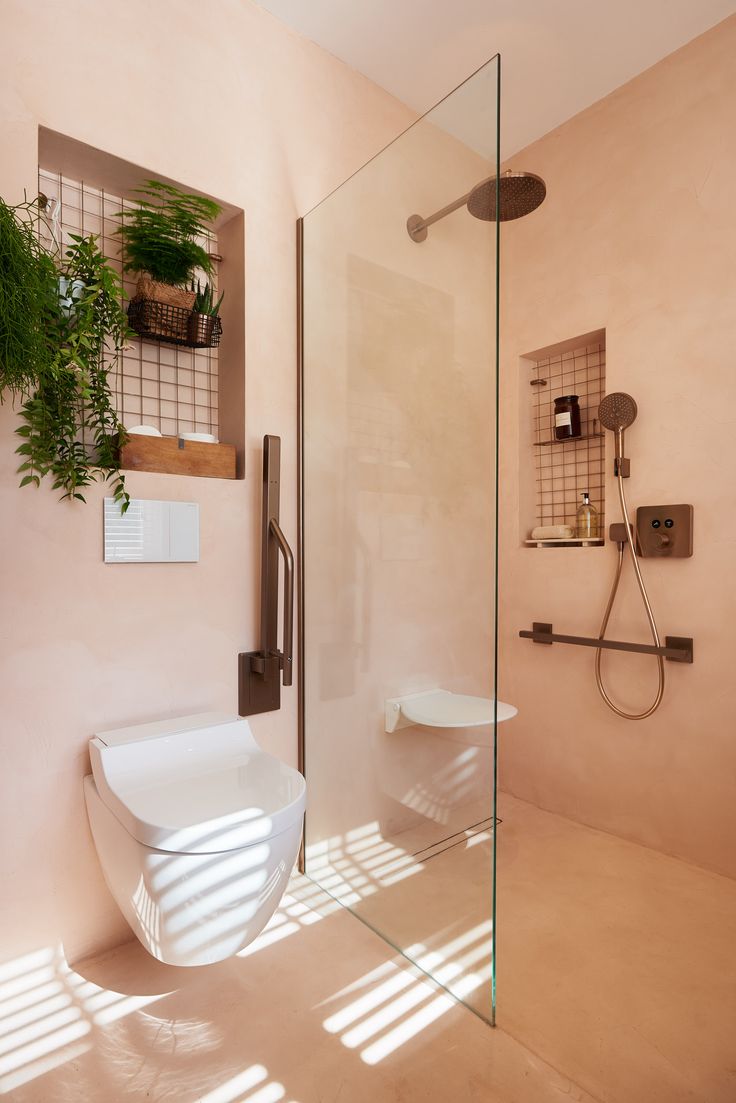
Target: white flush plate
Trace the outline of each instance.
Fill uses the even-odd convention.
[[[132,499],[126,513],[122,514],[119,504],[112,498],[104,498],[104,562],[109,563],[163,563],[199,561],[199,503]]]

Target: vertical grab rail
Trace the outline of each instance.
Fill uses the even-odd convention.
[[[264,436],[263,468],[262,541],[260,635],[260,650],[238,654],[238,715],[247,716],[279,709],[282,678],[284,687],[293,684],[293,634],[294,556],[279,523],[280,501],[280,437],[268,435]],[[279,555],[284,558],[283,622],[283,651],[278,647]]]
[[[270,528],[277,541],[278,547],[284,559],[284,589],[283,612],[283,651],[280,655],[284,686],[291,686],[293,681],[293,612],[294,590],[294,557],[291,549],[276,519],[271,519]]]

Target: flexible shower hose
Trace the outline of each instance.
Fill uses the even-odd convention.
[[[617,475],[619,497],[629,550],[638,586],[645,608],[655,646],[660,647],[660,640],[654,616],[638,562],[628,512],[621,470],[618,470]],[[601,673],[601,663],[602,649],[598,647],[596,651],[595,666],[596,685],[604,701],[617,715],[630,720],[638,720],[646,718],[653,714],[661,703],[664,692],[665,681],[663,656],[658,655],[658,690],[652,705],[641,713],[628,713],[617,706],[608,695],[603,683]],[[599,640],[604,638],[617,593],[622,570],[624,554],[624,545],[622,541],[618,547],[619,554],[617,568],[611,592],[599,633]]]

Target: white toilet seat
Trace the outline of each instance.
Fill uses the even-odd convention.
[[[270,919],[281,898],[299,851],[306,789],[302,774],[264,752],[254,740],[247,720],[216,714],[204,714],[98,734],[89,743],[94,776],[85,777],[85,796],[92,831],[106,882],[136,936],[154,957],[173,965],[203,965],[234,955],[255,938]]]
[[[213,853],[240,848],[281,833],[299,819],[304,809],[305,780],[297,771],[260,749],[244,719],[208,714],[98,734],[89,742],[93,774],[101,798],[129,833],[142,844],[175,853]]]

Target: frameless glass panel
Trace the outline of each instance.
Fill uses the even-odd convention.
[[[496,421],[497,417],[497,226],[494,215],[498,169],[498,59],[493,59],[302,220],[302,362],[304,762],[307,780],[306,873],[480,1016],[493,1019],[494,957]],[[409,1010],[393,1013],[387,996],[382,1022],[404,1021]],[[384,1044],[366,1025],[365,1046]],[[467,204],[468,193],[491,177],[490,183]],[[395,994],[408,1009],[412,998],[403,990]]]

